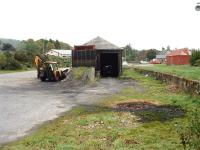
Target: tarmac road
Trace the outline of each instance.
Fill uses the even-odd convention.
[[[51,120],[59,116],[60,114],[69,110],[74,106],[81,105],[89,105],[93,104],[97,102],[104,97],[117,93],[122,89],[128,86],[135,87],[139,91],[141,90],[135,81],[129,81],[114,79],[112,78],[102,79],[94,85],[78,86],[72,86],[67,84],[69,83],[65,81],[59,82],[42,82],[36,78],[36,71],[28,71],[26,72],[13,73],[5,74],[0,74],[0,144],[7,143],[29,134],[38,125],[46,121]]]

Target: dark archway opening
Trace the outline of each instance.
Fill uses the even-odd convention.
[[[100,71],[101,77],[118,77],[119,73],[119,66],[118,57],[118,53],[102,53],[100,56],[100,69],[101,69]]]

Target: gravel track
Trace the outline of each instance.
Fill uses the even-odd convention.
[[[71,110],[74,106],[83,105],[91,105],[98,102],[103,98],[120,92],[123,88],[128,87],[135,87],[138,91],[142,91],[141,90],[135,81],[125,80],[120,80],[113,78],[109,78],[101,79],[96,83],[92,85],[78,85],[69,84],[69,81],[55,82],[42,82],[36,78],[36,71],[29,71],[25,72],[14,73],[4,74],[0,74],[0,144],[10,142],[29,134],[37,125],[41,124],[46,121],[54,119],[62,113]]]

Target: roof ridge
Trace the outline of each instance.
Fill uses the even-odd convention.
[[[96,49],[121,49],[119,47],[110,42],[99,36],[98,36],[94,38],[82,45],[95,45]]]

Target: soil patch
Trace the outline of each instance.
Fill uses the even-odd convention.
[[[184,117],[186,111],[179,106],[169,105],[162,105],[145,101],[136,101],[134,102],[118,103],[116,106],[116,108],[120,111],[129,111],[133,113],[135,115],[140,118],[139,121],[142,122],[158,121],[162,121],[162,122],[170,120],[175,118],[179,118]]]
[[[177,85],[171,84],[173,85],[168,85],[166,88],[167,91],[173,93],[177,93],[181,92],[181,90]]]

